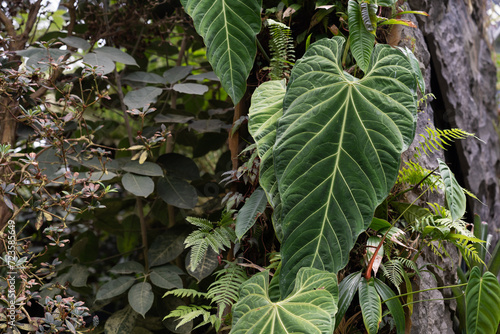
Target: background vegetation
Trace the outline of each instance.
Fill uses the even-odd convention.
[[[387,47],[393,24],[414,25],[403,17],[408,7],[401,1],[227,1],[138,1],[63,1],[55,12],[40,1],[19,0],[1,3],[0,134],[0,223],[4,233],[0,328],[17,332],[56,333],[213,333],[217,332],[402,333],[409,330],[420,273],[439,266],[434,263],[418,266],[416,262],[425,247],[442,257],[448,256],[449,245],[458,249],[463,259],[458,282],[447,282],[457,299],[456,332],[493,333],[500,319],[499,250],[484,245],[489,231],[477,216],[475,223],[464,221],[466,195],[475,196],[460,186],[444,161],[433,171],[420,164],[419,157],[474,135],[459,129],[427,129],[416,156],[400,165],[400,156],[413,140],[417,111],[430,98],[412,50]],[[322,145],[335,141],[338,134],[354,135],[342,148],[356,163],[335,156],[317,171],[309,167],[324,160],[292,153],[303,147],[314,156],[334,149]],[[9,324],[9,273],[15,267],[15,328]],[[327,68],[330,79],[348,93],[333,101],[328,97],[336,95],[323,76],[309,73]],[[8,257],[9,219],[15,220],[16,256]],[[407,194],[435,193],[436,203],[409,202]],[[326,127],[333,114],[344,115],[344,127]],[[396,125],[371,118],[376,110],[384,111]],[[334,209],[315,208],[331,198],[340,204]],[[356,141],[381,144],[361,153]],[[316,187],[324,178],[333,185],[330,190]],[[345,176],[347,187],[338,186],[337,172]],[[282,328],[277,325],[256,321],[280,318]],[[296,211],[297,197],[311,199]],[[296,120],[308,111],[313,122]],[[365,128],[371,121],[381,138]],[[314,133],[329,133],[314,143]],[[353,208],[364,207],[359,218]],[[372,167],[377,156],[381,168]]]

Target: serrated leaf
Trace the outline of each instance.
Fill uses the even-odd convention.
[[[134,327],[139,314],[134,311],[131,307],[127,306],[127,307],[111,315],[111,317],[105,322],[104,330],[106,334],[116,334],[131,333]]]
[[[269,283],[269,272],[266,271],[255,275],[243,284],[240,291],[240,298],[233,308],[232,334],[251,333],[266,333],[280,334],[288,333],[329,334],[333,333],[338,298],[337,281],[335,274],[309,268],[302,268],[298,273],[294,291],[283,300],[278,302],[272,302],[268,295]]]
[[[466,297],[466,308],[467,334],[487,334],[496,332],[500,322],[500,285],[496,277],[490,272],[485,272],[482,276],[478,267],[474,267],[471,272],[465,293]]]
[[[140,89],[128,92],[124,98],[124,102],[129,109],[139,109],[145,107],[146,105],[155,103],[158,96],[162,94],[162,89],[155,87],[148,86]]]
[[[360,6],[356,0],[349,0],[348,7],[349,37],[352,54],[361,70],[366,73],[369,65],[375,40],[375,35],[369,32],[365,27],[363,20]]]
[[[155,285],[164,289],[172,289],[176,288],[179,289],[183,287],[183,283],[181,278],[179,275],[183,273],[178,267],[171,265],[165,265],[167,266],[158,267],[151,270],[150,276],[151,282]]]
[[[172,84],[177,82],[187,77],[191,72],[193,68],[193,66],[176,66],[169,69],[163,73],[163,77],[166,79],[167,83],[171,83]]]
[[[81,49],[84,51],[88,50],[91,46],[86,40],[79,37],[73,36],[69,36],[67,37],[60,37],[59,40],[60,40],[67,45],[74,48]]]
[[[208,91],[208,87],[204,85],[200,84],[194,84],[189,83],[185,84],[175,84],[172,89],[178,92],[182,93],[198,95],[202,95]]]
[[[150,267],[159,266],[169,262],[173,260],[179,256],[184,250],[184,241],[187,235],[188,234],[186,230],[178,227],[173,228],[169,229],[163,234],[155,238],[154,242],[152,243],[148,252],[148,257],[150,261]]]
[[[125,166],[121,168],[125,171],[141,175],[152,176],[163,176],[163,171],[161,167],[157,164],[152,162],[145,162],[141,164],[137,161],[130,161],[125,164]]]
[[[440,174],[445,186],[445,196],[448,208],[451,214],[452,220],[455,221],[462,218],[465,213],[466,209],[466,197],[460,185],[456,179],[454,175],[444,161],[438,159]]]
[[[134,58],[128,54],[116,48],[105,46],[100,48],[94,49],[94,52],[113,61],[122,63],[128,65],[133,65],[138,66],[138,65]]]
[[[360,281],[359,290],[359,301],[361,308],[364,323],[365,327],[369,334],[377,334],[379,325],[382,319],[382,310],[380,297],[377,292],[374,285],[373,279],[367,281],[363,276]]]
[[[157,184],[158,192],[159,196],[167,203],[174,206],[185,209],[191,209],[195,207],[198,201],[198,196],[195,188],[184,180],[168,175],[159,179]]]
[[[153,180],[149,177],[137,175],[136,174],[126,173],[122,179],[122,183],[125,189],[133,194],[137,196],[148,197],[154,190],[154,184]]]
[[[154,295],[150,283],[146,282],[141,282],[134,285],[129,291],[128,296],[128,300],[130,305],[136,312],[140,314],[145,318],[145,315],[152,305],[154,300]]]
[[[254,225],[257,219],[264,211],[266,207],[267,203],[267,199],[265,191],[259,186],[245,202],[244,206],[239,210],[235,225],[235,232],[238,239],[241,239],[246,232]]]
[[[141,264],[135,261],[129,261],[121,263],[120,263],[114,266],[108,271],[112,272],[110,273],[121,274],[144,273],[144,266]]]
[[[164,80],[165,81],[163,77],[157,74],[148,72],[139,71],[130,73],[123,77],[123,80],[127,80],[131,81],[147,83],[158,84],[164,84]]]
[[[128,290],[133,284],[135,280],[135,278],[128,276],[124,276],[110,281],[106,283],[97,291],[96,300],[99,300],[112,298],[121,294]]]
[[[196,30],[203,38],[207,48],[207,57],[215,73],[221,80],[222,85],[232,99],[234,104],[238,103],[246,91],[246,80],[253,66],[254,58],[256,54],[256,35],[260,32],[261,24],[260,14],[261,10],[261,1],[255,0],[235,0],[231,1],[225,0],[180,0],[185,10],[193,19]]]
[[[211,248],[208,248],[205,253],[205,254],[199,264],[197,265],[195,270],[192,270],[190,263],[192,249],[191,248],[186,257],[185,264],[186,269],[189,275],[197,279],[198,283],[202,280],[212,274],[219,264],[218,254],[214,252]]]
[[[358,236],[370,225],[376,207],[386,198],[398,175],[400,156],[412,141],[415,133],[416,103],[416,83],[406,56],[399,51],[386,45],[377,45],[365,78],[357,79],[342,71],[340,64],[344,39],[339,36],[328,40],[324,39],[314,43],[293,69],[284,102],[284,113],[278,124],[276,143],[273,150],[275,166],[282,206],[281,218],[284,236],[281,251],[283,264],[280,281],[283,295],[291,289],[295,275],[300,267],[311,267],[336,272],[347,264],[349,252]]]
[[[95,53],[96,52],[91,52],[87,54],[82,58],[82,62],[86,63],[92,66],[98,66],[97,70],[96,68],[96,73],[103,75],[105,75],[111,72],[115,69],[115,63],[104,55]]]

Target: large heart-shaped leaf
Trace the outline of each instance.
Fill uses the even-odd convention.
[[[296,274],[301,267],[312,267],[336,272],[347,264],[349,253],[358,235],[370,225],[375,209],[385,198],[397,178],[401,154],[410,144],[414,138],[416,119],[416,82],[406,56],[398,50],[385,45],[378,45],[374,50],[371,63],[364,78],[358,79],[342,71],[340,61],[344,39],[339,36],[328,40],[321,40],[312,45],[301,60],[294,67],[284,101],[284,114],[279,120],[276,143],[273,149],[276,175],[278,181],[282,207],[281,219],[284,236],[282,248],[283,265],[281,275],[282,296],[290,291]]]
[[[306,333],[310,334],[333,333],[335,314],[337,312],[338,292],[337,279],[335,274],[326,272],[311,268],[304,268],[299,271],[293,292],[284,300],[273,303],[268,295],[269,283],[269,275],[268,271],[257,274],[242,285],[240,292],[240,299],[234,307],[232,334],[246,333],[272,333],[276,334],[287,333]]]
[[[482,276],[478,267],[474,267],[471,272],[465,295],[466,295],[467,323],[467,334],[480,334],[495,333],[498,328],[500,320],[500,285],[496,277],[491,272],[487,272]]]
[[[256,54],[256,35],[260,32],[261,22],[260,14],[261,8],[261,1],[257,0],[180,0],[185,10],[193,19],[196,30],[203,38],[207,48],[207,57],[216,74],[221,80],[222,85],[232,99],[235,104],[239,102],[246,90],[246,80],[253,65],[253,61]]]
[[[248,125],[249,131],[256,143],[259,157],[261,159],[259,175],[259,183],[265,191],[269,202],[274,209],[273,220],[274,227],[279,240],[282,240],[282,231],[279,223],[280,209],[280,199],[275,175],[272,148],[276,140],[276,132],[278,120],[283,114],[283,100],[286,90],[286,80],[265,82],[257,88],[252,96],[251,105],[249,112],[249,121]]]

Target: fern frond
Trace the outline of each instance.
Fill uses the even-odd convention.
[[[199,297],[207,298],[207,293],[202,292],[192,289],[176,289],[169,291],[164,294],[163,297],[165,297],[169,295],[173,295],[177,297],[183,298],[188,297],[194,298]]]
[[[204,305],[199,306],[195,305],[190,305],[188,306],[178,306],[175,310],[171,311],[168,315],[164,317],[164,319],[171,318],[178,318],[179,322],[176,326],[176,329],[194,319],[200,316],[203,316],[203,324],[209,323],[211,318],[211,314],[208,310],[212,307]]]
[[[234,263],[229,262],[228,267],[220,270],[216,274],[216,279],[209,287],[207,295],[218,308],[218,316],[220,320],[225,309],[232,306],[239,298],[239,288],[248,278],[244,269]]]
[[[270,37],[271,37],[269,45],[271,54],[271,58],[270,63],[271,71],[269,74],[270,78],[274,80],[281,79],[290,74],[291,65],[295,60],[293,40],[290,28],[284,24],[270,19],[266,20],[270,33]]]
[[[444,189],[444,184],[440,176],[432,174],[431,175],[432,171],[420,165],[419,163],[411,161],[407,161],[403,167],[399,171],[397,182],[397,184],[414,185],[419,184],[419,188],[422,189],[425,187],[429,188],[430,191],[434,192],[440,189]]]
[[[192,232],[184,241],[185,248],[191,248],[190,264],[191,270],[195,270],[204,257],[209,247],[216,253],[219,253],[227,248],[231,248],[231,244],[235,242],[237,238],[234,229],[228,226],[220,226],[223,224],[227,224],[230,218],[230,213],[223,215],[219,223],[213,223],[205,219],[190,217],[185,218],[191,223],[201,229]]]
[[[209,231],[214,228],[213,223],[208,220],[203,218],[193,217],[186,217],[186,220],[193,225],[194,225],[200,228],[202,232],[203,231]]]
[[[427,135],[423,134],[418,134],[424,140],[416,148],[418,158],[424,154],[427,155],[441,149],[445,150],[446,146],[450,146],[452,142],[458,139],[464,139],[470,136],[475,137],[475,135],[458,128],[447,129],[443,130],[427,127],[425,130]]]
[[[399,291],[399,287],[403,281],[403,275],[404,271],[403,264],[397,259],[392,259],[381,265],[382,271],[384,275],[388,280],[392,282],[394,286],[398,289],[398,293]]]

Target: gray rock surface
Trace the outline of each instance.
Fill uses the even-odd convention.
[[[440,153],[422,157],[419,162],[431,170],[437,166],[436,158],[444,158],[453,170],[460,183],[474,193],[485,205],[473,200],[468,202],[468,217],[470,222],[474,213],[479,214],[483,220],[489,222],[494,244],[499,240],[500,214],[500,196],[498,176],[500,175],[500,148],[498,136],[494,126],[498,121],[497,107],[495,99],[496,89],[496,69],[491,58],[491,52],[485,39],[483,23],[487,21],[483,17],[485,0],[475,1],[471,9],[467,6],[468,2],[461,0],[409,0],[408,3],[412,10],[422,10],[430,13],[429,17],[412,16],[404,17],[416,23],[419,29],[399,28],[396,40],[399,46],[405,46],[411,49],[419,60],[422,72],[427,86],[426,93],[433,93],[437,98],[419,113],[416,139],[409,151],[403,157],[403,161],[412,158],[415,148],[422,140],[418,135],[427,127],[434,127],[442,129],[456,127],[475,134],[484,142],[471,138],[459,141],[444,154]],[[419,294],[416,300],[439,299],[415,304],[412,319],[412,333],[454,333],[452,319],[456,303],[442,299],[450,297],[448,290],[435,290]],[[435,263],[443,267],[444,271],[434,271],[435,275],[424,272],[415,289],[425,289],[457,283],[456,267],[460,265],[460,256],[452,245],[446,248],[452,257],[441,259],[435,256],[430,249],[425,249],[417,263],[421,265],[425,263]],[[427,195],[422,198],[422,202],[431,201],[442,201],[441,195]]]
[[[475,1],[472,7],[468,7],[465,0],[454,0],[433,1],[428,0],[410,0],[409,4],[413,10],[423,10],[429,13],[429,17],[418,18],[419,27],[423,34],[427,48],[431,56],[431,90],[438,98],[432,105],[434,112],[434,122],[437,128],[457,127],[477,135],[482,141],[471,139],[457,141],[455,146],[446,153],[447,160],[460,182],[477,196],[484,205],[474,200],[469,200],[469,219],[476,213],[484,220],[499,228],[500,224],[500,197],[498,177],[500,176],[499,143],[498,134],[495,129],[498,119],[497,105],[495,100],[496,88],[496,69],[491,58],[491,51],[485,38],[486,34],[483,25],[486,20],[483,16],[485,0]],[[498,231],[493,236],[495,244],[498,239]]]

